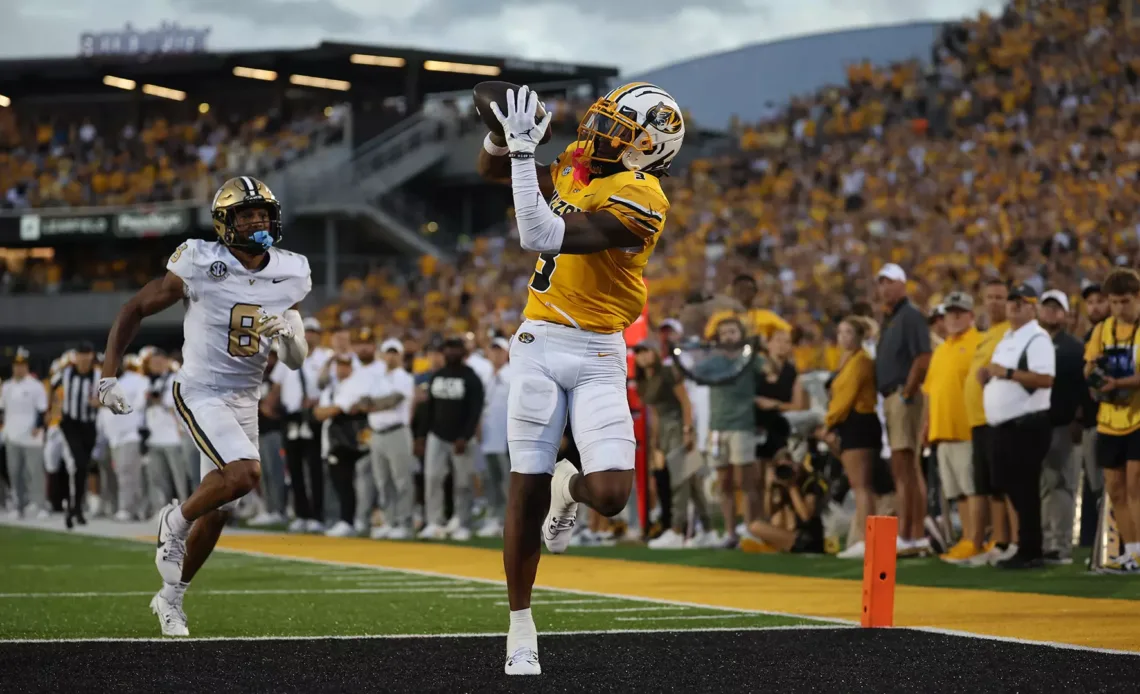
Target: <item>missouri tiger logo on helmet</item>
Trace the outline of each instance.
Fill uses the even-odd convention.
[[[625,169],[660,175],[665,174],[681,147],[685,132],[684,120],[678,102],[660,87],[644,82],[635,82],[618,87],[596,101],[590,108],[580,124],[578,138],[588,152],[593,163],[620,165]]]
[[[239,176],[228,180],[219,188],[214,197],[211,208],[214,229],[221,242],[231,248],[259,255],[279,243],[282,237],[281,208],[280,203],[266,184],[251,176]],[[257,213],[263,210],[264,216]]]

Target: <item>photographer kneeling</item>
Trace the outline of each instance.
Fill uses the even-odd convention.
[[[748,524],[748,534],[739,543],[744,552],[762,553],[771,551],[824,554],[824,533],[822,513],[825,508],[828,486],[827,481],[813,469],[809,459],[804,465],[796,464],[786,449],[776,453],[771,474],[769,497],[770,521],[754,520]]]

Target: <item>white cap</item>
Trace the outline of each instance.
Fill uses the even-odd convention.
[[[313,316],[308,316],[303,321],[303,326],[305,331],[310,331],[321,332],[321,325],[319,320]]]
[[[405,354],[402,342],[398,339],[394,338],[387,338],[380,346],[380,351],[384,353],[391,351],[395,351],[401,355]]]
[[[898,282],[907,282],[907,276],[904,270],[898,265],[894,263],[888,263],[881,268],[877,275],[877,279],[887,279]]]
[[[491,347],[496,347],[505,350],[509,350],[509,340],[503,337],[496,337],[491,340]]]
[[[1070,307],[1068,298],[1065,293],[1060,290],[1053,289],[1043,293],[1041,297],[1041,302],[1043,303],[1050,300],[1057,302],[1067,314],[1070,310]]]
[[[668,328],[674,331],[678,336],[682,336],[684,333],[683,327],[679,320],[672,318],[667,318],[660,323],[659,328],[660,329]]]

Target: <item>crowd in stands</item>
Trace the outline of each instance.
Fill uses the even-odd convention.
[[[296,112],[286,119],[277,108],[248,119],[207,111],[187,120],[154,116],[135,122],[98,124],[90,118],[45,120],[20,118],[14,109],[0,109],[0,209],[80,207],[208,199],[217,186],[234,172],[263,173],[277,169],[316,146],[344,137],[344,108],[332,107],[321,110]]]

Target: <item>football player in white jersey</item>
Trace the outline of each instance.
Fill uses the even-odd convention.
[[[172,503],[160,511],[156,563],[164,585],[150,603],[165,636],[189,635],[182,599],[189,583],[212,552],[235,502],[259,485],[258,395],[270,348],[277,351],[282,363],[296,371],[309,352],[298,306],[311,289],[310,267],[306,257],[274,247],[281,239],[281,205],[264,183],[246,175],[225,181],[212,200],[212,215],[217,241],[187,240],[171,254],[164,277],[151,281],[124,305],[110,331],[99,389],[100,401],[118,415],[132,411],[116,378],[124,352],[144,319],[183,300],[185,306],[183,362],[173,385],[175,408],[201,453],[201,484],[185,503]]]

